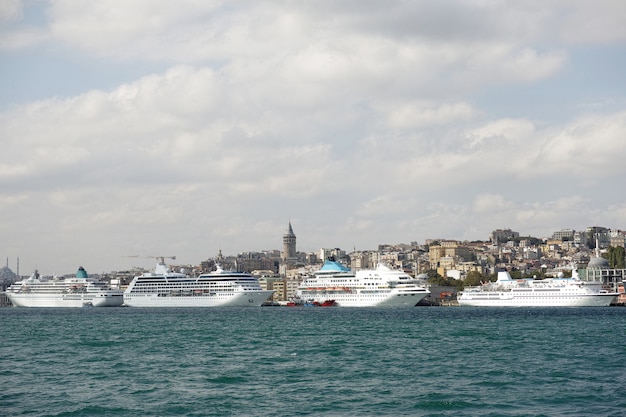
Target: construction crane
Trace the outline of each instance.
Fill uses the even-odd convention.
[[[123,257],[136,258],[142,258],[157,259],[160,263],[165,264],[164,259],[170,259],[175,260],[176,258],[176,256],[150,256],[132,255],[128,255]]]

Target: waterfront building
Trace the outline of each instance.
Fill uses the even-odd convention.
[[[271,301],[285,301],[291,299],[296,293],[296,291],[300,284],[301,280],[300,278],[292,278],[264,277],[259,279],[262,288],[275,290]]]
[[[284,284],[284,291],[285,291],[283,300],[288,300],[292,298],[296,295],[296,292],[302,281],[302,279],[300,278],[293,278],[291,279],[285,279]]]
[[[591,257],[585,269],[580,269],[579,274],[581,279],[589,281],[598,281],[609,287],[613,290],[618,291],[620,285],[624,286],[622,281],[626,280],[626,269],[615,269],[611,268],[608,259],[600,256],[600,244],[596,242],[595,256]]]
[[[286,292],[285,285],[285,280],[278,280],[273,282],[273,284],[272,289],[275,291],[272,297],[273,302],[274,301],[281,301],[286,299],[285,296]]]
[[[602,264],[600,261],[596,261],[597,258],[592,258],[586,268],[582,269],[579,274],[581,279],[589,281],[599,281],[613,290],[617,291],[620,285],[623,285],[623,281],[626,280],[626,269],[614,269],[609,267],[608,262]]]

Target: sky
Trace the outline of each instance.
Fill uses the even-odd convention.
[[[71,274],[81,264],[90,273],[154,266],[154,256],[176,256],[176,264],[196,264],[217,254],[280,249],[289,221],[297,237],[297,250],[307,252],[333,247],[349,251],[375,249],[379,245],[434,239],[485,240],[493,229],[510,228],[524,235],[547,237],[557,230],[598,226],[626,229],[626,68],[626,2],[621,0],[431,1],[312,0],[222,1],[108,0],[88,2],[77,0],[0,0],[0,253],[14,270],[19,256],[20,273]]]

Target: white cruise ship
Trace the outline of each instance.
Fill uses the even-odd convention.
[[[88,277],[87,273],[83,267],[79,267],[75,277],[69,278],[43,278],[36,270],[29,278],[13,283],[6,291],[6,295],[14,306],[19,307],[77,307],[92,306],[96,307],[121,306],[123,302],[123,294],[121,290],[113,289],[105,282]]]
[[[458,297],[458,302],[460,306],[532,307],[536,306],[551,307],[609,306],[617,297],[619,293],[607,291],[600,282],[581,281],[575,269],[572,278],[552,278],[540,280],[528,279],[513,280],[508,272],[499,272],[497,282],[488,283],[480,287],[466,288]]]
[[[296,291],[297,296],[305,302],[321,303],[334,301],[338,307],[405,307],[414,306],[421,300],[430,294],[429,290],[418,285],[412,277],[402,271],[392,269],[380,263],[375,270],[360,270],[355,273],[332,259],[328,259],[320,270],[315,272],[313,277],[305,278]]]
[[[172,272],[161,259],[157,264],[154,273],[145,273],[134,278],[124,292],[124,305],[131,307],[209,307],[232,306],[259,306],[274,294],[274,290],[263,290],[257,278],[247,273],[229,271],[225,271],[218,267],[217,271],[202,274],[197,277],[191,277],[183,273]]]

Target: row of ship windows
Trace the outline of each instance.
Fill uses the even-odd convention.
[[[554,292],[556,291],[560,293],[567,292],[578,292],[578,289],[560,289],[556,290],[552,288],[537,288],[533,289],[519,288],[515,288],[511,291],[518,292]]]
[[[382,294],[386,295],[389,294],[390,290],[363,290],[358,293],[361,295],[378,294]],[[306,294],[323,293],[334,293],[330,291],[306,290],[301,291]],[[352,295],[356,295],[356,291],[355,293],[349,293],[345,292],[347,293],[341,294],[342,296],[345,294]]]
[[[136,287],[128,291],[134,293],[147,293],[170,292],[186,292],[184,291],[193,292],[235,292],[240,290],[229,287],[225,288],[198,289],[193,290],[191,289],[169,288],[158,288],[160,289],[152,288],[138,288]],[[255,288],[242,288],[243,291],[260,291],[259,289]]]
[[[367,293],[362,293],[357,296],[356,294],[352,294],[342,295],[342,297],[346,298],[350,298],[350,297],[359,299],[364,297],[367,298],[367,297],[374,298],[379,298],[382,296],[386,298],[389,295],[388,292],[371,292]],[[396,294],[397,297],[415,296],[417,294],[413,293],[405,293],[401,294]]]
[[[242,284],[238,285],[225,283],[225,284],[199,285],[190,285],[168,284],[135,284],[130,288],[150,288],[155,289],[159,288],[176,289],[191,289],[222,288],[226,289],[231,288],[242,288],[261,289],[261,286],[257,284]]]
[[[516,295],[515,299],[534,299],[538,301],[549,300],[577,299],[581,299],[581,296],[574,295],[568,296],[552,296],[554,297],[542,296],[543,297],[534,296],[531,294],[521,294],[517,296]],[[482,295],[478,296],[473,294],[470,298],[469,296],[466,298],[470,299],[483,300],[481,299],[490,300],[513,300],[510,298],[502,298],[498,295]]]
[[[161,284],[174,284],[183,285],[198,284],[202,285],[213,284],[231,283],[248,284],[254,284],[258,283],[258,280],[251,279],[249,280],[244,279],[232,280],[175,280],[171,280],[167,281],[162,279],[155,280],[151,279],[149,280],[140,280],[136,281],[137,285],[148,283]]]
[[[207,283],[146,283],[136,283],[134,287],[152,287],[175,288],[185,288],[196,287],[203,288],[207,287]],[[214,287],[233,287],[234,285],[230,283],[210,283],[209,287],[213,288]]]
[[[227,289],[217,290],[213,289],[210,291],[194,291],[188,290],[190,291],[178,290],[169,290],[157,291],[146,289],[134,289],[130,292],[133,294],[138,294],[142,293],[149,294],[179,294],[187,293],[191,294],[194,293],[199,295],[204,294],[210,294],[214,295],[216,292],[227,293],[225,292],[231,293],[235,292],[231,289]]]
[[[379,280],[376,282],[371,283],[363,282],[362,283],[360,279],[356,279],[352,280],[329,280],[328,282],[333,285],[341,284],[350,283],[353,285],[359,284],[366,285],[384,285],[388,283],[386,282],[382,282]],[[316,280],[305,280],[303,284],[313,286],[320,285],[329,285],[327,284],[320,283]]]

